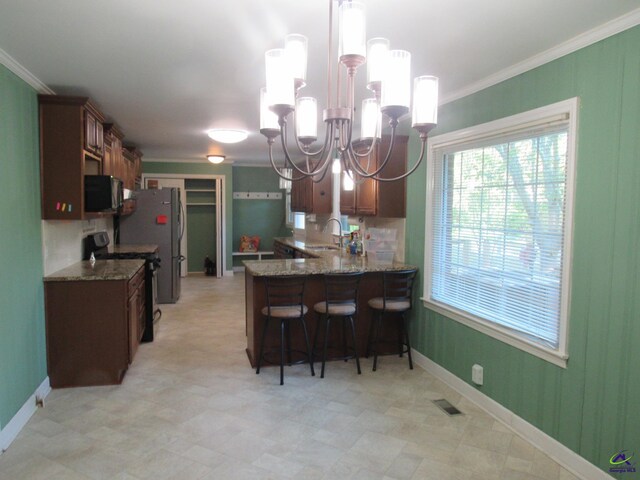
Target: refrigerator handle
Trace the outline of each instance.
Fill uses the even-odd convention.
[[[183,237],[185,229],[185,222],[186,218],[185,214],[184,207],[180,199],[179,200],[180,213],[179,211],[180,219],[180,232],[179,239],[177,240],[181,241]]]

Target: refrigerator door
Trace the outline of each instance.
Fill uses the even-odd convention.
[[[137,191],[135,195],[137,204],[135,212],[131,215],[122,217],[120,221],[120,244],[156,244],[159,248],[158,255],[161,261],[157,274],[158,303],[174,303],[179,299],[180,289],[176,282],[179,282],[179,270],[175,269],[174,252],[179,252],[179,241],[176,247],[175,235],[178,218],[176,211],[178,204],[176,200],[177,189],[154,189]]]

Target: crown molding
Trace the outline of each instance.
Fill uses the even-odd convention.
[[[143,157],[143,163],[175,163],[198,164],[204,164],[221,166],[226,165],[233,165],[234,161],[232,160],[225,159],[225,161],[219,164],[214,164],[210,162],[205,158],[199,159],[194,159],[162,158],[149,158]]]
[[[628,13],[581,34],[567,41],[531,57],[459,90],[443,97],[439,104],[443,105],[480,91],[540,66],[581,49],[640,24],[640,7]]]
[[[19,63],[6,52],[2,49],[0,49],[0,63],[32,87],[41,94],[55,94],[55,92]]]

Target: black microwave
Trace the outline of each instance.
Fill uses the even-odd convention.
[[[92,212],[99,212],[116,211],[123,206],[123,185],[122,181],[114,177],[107,175],[85,175],[84,180],[85,211]]]

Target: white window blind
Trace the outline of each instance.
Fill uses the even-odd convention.
[[[427,248],[428,276],[426,299],[467,319],[501,331],[547,350],[564,355],[566,322],[567,256],[567,189],[571,126],[567,114],[558,120],[557,114],[553,119],[544,118],[510,129],[501,128],[469,140],[449,142],[434,149],[430,171],[432,190],[427,226],[431,240]]]

